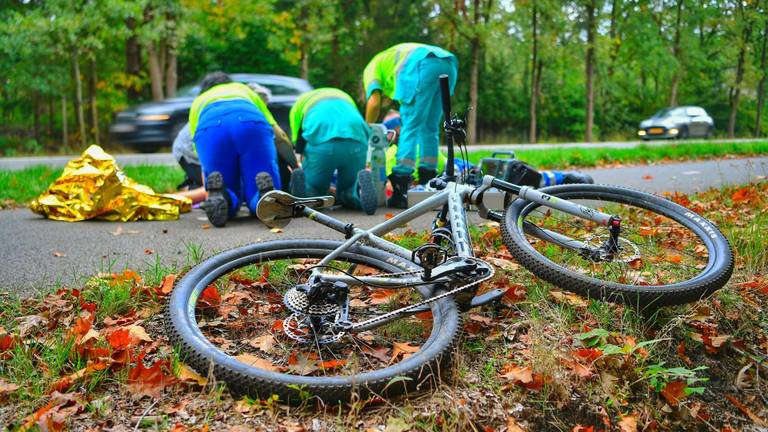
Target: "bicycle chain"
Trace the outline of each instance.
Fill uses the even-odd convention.
[[[442,299],[459,293],[484,282],[492,278],[495,274],[495,270],[493,266],[481,260],[475,260],[487,266],[490,272],[486,277],[482,278],[433,297],[428,298],[418,303],[413,304],[361,322],[353,324],[344,331],[348,332],[352,332],[363,327],[394,317],[425,305],[428,305]],[[378,277],[387,277],[417,274],[424,274],[423,270],[416,271],[376,275]]]

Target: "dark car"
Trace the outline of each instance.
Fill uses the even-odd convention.
[[[642,121],[639,126],[638,134],[643,140],[647,140],[655,138],[666,139],[678,138],[683,139],[690,137],[702,137],[707,138],[711,136],[714,128],[713,120],[703,108],[694,106],[682,106],[676,107],[664,108],[655,114],[650,118]]]
[[[200,92],[199,84],[179,89],[179,96],[158,102],[150,102],[130,108],[117,114],[114,123],[109,127],[112,140],[141,151],[153,151],[163,146],[171,145],[178,132],[187,123],[189,110],[194,99]],[[282,128],[290,135],[289,120],[289,112],[299,95],[312,90],[312,86],[303,79],[278,75],[248,74],[230,74],[232,80],[246,84],[255,82],[269,89],[272,94],[268,104],[268,108]]]

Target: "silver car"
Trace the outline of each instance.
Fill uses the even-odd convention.
[[[703,108],[694,106],[682,106],[676,107],[665,108],[654,114],[651,118],[641,121],[637,135],[644,140],[659,138],[660,139],[671,139],[675,138],[684,139],[690,137],[699,137],[710,138],[714,128],[713,120]]]

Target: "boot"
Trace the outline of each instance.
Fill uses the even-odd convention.
[[[229,217],[229,210],[232,205],[231,198],[225,187],[222,174],[215,170],[208,175],[205,185],[208,195],[205,201],[201,205],[205,212],[208,219],[214,227],[224,227]]]
[[[407,192],[412,182],[412,176],[393,173],[388,176],[393,188],[393,192],[391,197],[387,199],[387,206],[391,208],[398,208],[403,209],[407,208]]]
[[[290,177],[289,190],[290,194],[296,197],[305,197],[306,195],[305,174],[302,168],[295,168],[292,172]]]
[[[378,205],[378,196],[373,181],[371,172],[366,169],[363,169],[358,172],[357,181],[357,191],[362,210],[368,215],[373,215],[375,212]]]
[[[428,185],[429,181],[437,176],[437,171],[434,169],[419,167],[418,170],[418,183],[421,185]]]

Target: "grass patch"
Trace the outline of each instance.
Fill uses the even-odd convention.
[[[62,173],[63,169],[38,166],[15,171],[0,170],[0,208],[28,203],[46,190]],[[162,193],[174,192],[177,185],[183,181],[184,173],[179,167],[171,166],[138,165],[125,167],[124,171],[127,176],[141,184],[147,185],[157,192]]]
[[[633,148],[611,148],[607,147],[591,148],[570,148],[548,149],[543,145],[536,149],[515,151],[516,157],[535,167],[550,169],[557,169],[587,167],[595,167],[603,165],[618,163],[645,163],[661,161],[680,160],[710,159],[724,157],[731,155],[748,156],[768,154],[768,141],[758,141],[754,142],[722,143],[687,143],[664,145],[649,145],[643,144]],[[493,150],[469,151],[469,158],[471,162],[477,164],[483,158],[492,156]]]
[[[499,226],[488,224],[471,228],[474,245],[484,255],[507,261],[487,287],[519,285],[523,294],[464,313],[464,333],[451,366],[456,371],[453,380],[425,393],[381,402],[358,400],[346,405],[321,406],[308,399],[302,408],[287,407],[274,400],[239,399],[217,384],[202,388],[190,382],[166,385],[158,397],[137,397],[130,392],[129,378],[138,366],[136,354],[146,351],[145,366],[164,361],[163,373],[181,375],[184,368],[177,352],[170,345],[162,324],[164,298],[156,292],[165,274],[179,270],[156,265],[139,275],[130,271],[96,277],[77,290],[62,290],[23,300],[0,296],[0,381],[18,386],[0,405],[0,423],[17,429],[34,412],[52,404],[68,414],[68,426],[94,430],[106,424],[133,427],[139,414],[147,411],[147,428],[168,428],[172,425],[226,430],[235,425],[258,429],[381,430],[503,430],[517,424],[527,430],[603,430],[604,424],[636,423],[639,430],[750,430],[757,421],[743,412],[765,416],[765,383],[753,360],[741,353],[763,352],[768,345],[768,279],[768,238],[763,233],[768,222],[768,182],[690,196],[688,206],[717,223],[733,244],[737,267],[731,282],[712,296],[694,304],[665,308],[644,315],[629,307],[564,295],[561,289],[543,282],[512,261],[500,241]],[[61,378],[99,363],[100,357],[89,349],[107,348],[110,343],[110,368],[96,371],[61,389],[79,402],[58,402],[52,389]],[[113,336],[118,327],[141,326],[153,341],[138,342],[129,360],[117,354],[127,352]],[[86,334],[86,329],[73,329],[87,308],[95,308],[94,330],[99,333],[94,345],[79,353],[76,336]],[[388,330],[407,341],[418,337],[423,328],[404,320],[389,325]],[[408,231],[392,238],[410,248],[427,238],[423,232]],[[257,265],[242,269],[239,275],[260,276],[264,271]],[[201,258],[198,248],[189,246],[190,265]],[[285,269],[273,268],[269,277],[279,277]]]

